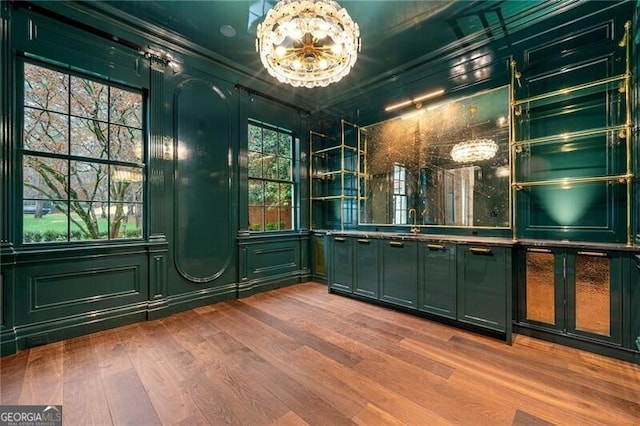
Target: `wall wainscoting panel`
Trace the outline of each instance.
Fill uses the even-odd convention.
[[[305,233],[288,236],[273,236],[267,235],[241,236],[239,242],[240,283],[238,291],[241,298],[258,292],[300,282],[310,278],[310,271],[306,257],[308,253],[309,235]],[[301,259],[304,253],[305,258]]]
[[[126,265],[112,268],[98,268],[81,271],[76,271],[60,274],[48,274],[28,277],[31,291],[30,311],[35,312],[48,309],[66,308],[71,306],[117,298],[139,295],[141,286],[140,277],[140,271],[138,265]]]

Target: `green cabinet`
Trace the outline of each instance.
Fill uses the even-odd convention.
[[[470,325],[487,329],[492,332],[504,333],[506,342],[511,342],[511,285],[512,281],[511,246],[479,246],[455,242],[429,241],[425,239],[403,239],[382,235],[370,235],[355,233],[341,233],[329,237],[330,264],[328,271],[331,291],[351,294],[392,305],[452,320],[461,325]]]
[[[457,250],[457,271],[458,277],[457,318],[460,322],[477,326],[500,332],[505,332],[509,342],[511,329],[510,304],[510,293],[511,260],[510,250],[505,247],[458,245]]]
[[[330,288],[351,293],[353,292],[354,282],[354,274],[353,238],[340,237],[336,236],[331,236],[331,268],[329,280],[329,284]]]
[[[456,320],[457,289],[456,282],[456,244],[426,243],[420,243],[420,250],[418,297],[418,309],[422,311]]]
[[[623,313],[622,304],[621,285],[623,281],[624,253],[612,251],[582,250],[567,248],[535,248],[526,248],[523,253],[523,260],[525,267],[521,269],[519,280],[519,322],[537,329],[547,330],[559,334],[618,345],[622,343]]]
[[[630,293],[629,301],[630,311],[629,321],[630,325],[629,336],[629,346],[640,353],[640,254],[636,254],[632,256],[630,268],[630,276],[631,274],[629,294]]]
[[[379,298],[379,256],[378,252],[379,248],[379,239],[359,238],[355,242],[355,285],[353,290],[354,294],[375,299]]]
[[[382,270],[381,295],[380,300],[397,305],[413,308],[417,308],[418,292],[417,285],[418,257],[417,242],[413,241],[381,240],[382,248],[381,250],[382,260],[381,264]]]

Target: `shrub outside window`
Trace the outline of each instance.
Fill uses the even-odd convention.
[[[291,132],[256,121],[251,121],[248,126],[248,177],[249,205],[249,225],[251,231],[266,231],[289,230],[294,229],[293,209],[294,203],[293,156],[293,136]]]
[[[23,122],[23,134],[21,155],[22,173],[22,227],[24,243],[83,241],[141,238],[143,234],[143,180],[145,169],[143,153],[144,139],[144,118],[143,96],[141,92],[63,71],[30,63],[24,63]]]

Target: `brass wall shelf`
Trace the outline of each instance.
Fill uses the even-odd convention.
[[[364,159],[366,155],[366,147],[362,144],[360,136],[360,126],[341,119],[341,136],[340,143],[326,146],[331,141],[326,135],[310,130],[310,153],[311,157],[310,166],[310,221],[312,228],[314,224],[313,219],[314,202],[339,202],[340,229],[344,231],[345,223],[345,213],[350,207],[344,204],[355,202],[359,205],[360,201],[360,180],[365,181],[366,171],[361,169],[367,165]],[[356,138],[353,144],[347,143],[345,135],[345,126],[353,127],[356,132]],[[319,181],[330,181],[335,183],[334,188],[329,188],[329,183],[323,183],[320,188],[316,187]],[[323,167],[319,171],[315,164],[314,157],[324,162]],[[358,195],[351,195],[347,193],[355,191]],[[357,208],[351,208],[350,211],[357,211]],[[352,179],[356,182],[346,182]]]
[[[631,37],[631,22],[627,21],[624,26],[625,32],[623,37],[618,46],[625,49],[625,72],[620,74],[520,99],[516,99],[516,85],[521,86],[522,73],[518,71],[516,61],[511,60],[511,123],[510,148],[512,200],[513,232],[512,237],[515,242],[518,238],[516,193],[527,187],[580,184],[595,182],[615,182],[626,185],[626,245],[633,246],[632,220],[633,186],[634,176],[632,152],[632,137],[633,125],[631,112],[632,108]],[[621,174],[601,176],[573,177],[535,181],[517,181],[518,156],[524,153],[523,147],[548,143],[564,143],[568,141],[592,136],[603,135],[608,133],[617,133],[618,138],[625,141],[625,173]],[[625,116],[624,123],[603,127],[567,132],[529,139],[516,140],[516,118],[523,115],[523,106],[527,105],[531,108],[535,103],[575,93],[586,89],[598,89],[602,91],[615,90],[624,96]],[[617,88],[606,86],[618,82]]]
[[[611,132],[619,132],[626,131],[621,139],[626,138],[626,132],[630,129],[627,124],[607,127],[570,132],[548,136],[512,142],[515,148],[519,147],[552,142],[558,142],[558,140],[565,142],[575,139],[604,134]]]
[[[513,106],[517,106],[559,96],[570,94],[582,90],[619,81],[624,81],[627,77],[626,73],[614,76],[570,87],[553,91],[530,97],[517,100],[514,101]]]
[[[516,182],[512,183],[516,190],[520,190],[526,187],[538,186],[567,185],[578,183],[603,182],[611,181],[612,182],[625,183],[632,179],[633,175],[622,174],[624,175],[600,176],[577,178],[565,178],[548,180],[538,181]]]

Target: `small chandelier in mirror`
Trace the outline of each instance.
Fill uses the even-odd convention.
[[[471,139],[455,144],[451,151],[451,156],[454,161],[461,163],[467,163],[491,159],[497,154],[498,146],[494,140],[485,138],[476,138],[473,129],[473,116],[477,111],[477,107],[472,107],[468,110],[472,117],[470,126],[472,129]]]
[[[346,10],[333,0],[281,0],[268,12],[264,20],[257,28],[256,48],[263,64],[270,74],[281,82],[297,87],[324,87],[340,80],[349,73],[356,61],[360,45],[359,27],[351,18]]]

